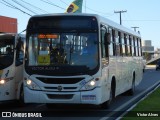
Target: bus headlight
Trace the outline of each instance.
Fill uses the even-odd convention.
[[[11,78],[0,79],[0,85],[3,85],[7,83],[8,81],[13,80],[13,77],[9,77]]]
[[[95,88],[96,86],[96,81],[94,80],[92,80],[90,81],[84,85],[81,89],[82,91],[85,90],[91,90]]]
[[[41,90],[39,86],[31,80],[29,79],[25,81],[27,82],[26,83],[27,87],[33,90]]]
[[[1,79],[3,80],[0,80],[0,85],[2,85],[6,83],[5,80]]]

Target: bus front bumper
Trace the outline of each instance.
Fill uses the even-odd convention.
[[[24,87],[24,97],[25,103],[52,103],[69,104],[92,104],[97,105],[101,104],[102,100],[101,101],[102,95],[99,93],[102,93],[100,88],[96,88],[93,90],[89,91],[73,92],[52,92],[38,91],[32,90],[27,87]]]

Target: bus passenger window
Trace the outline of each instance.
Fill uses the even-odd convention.
[[[122,56],[124,56],[126,54],[125,47],[124,34],[122,32],[121,36],[121,40],[122,48]]]
[[[105,36],[104,38],[105,34],[105,30],[101,30],[101,46],[102,54],[102,58],[105,58],[106,56],[105,43],[105,39],[104,41]]]
[[[112,36],[113,48],[113,56],[117,55],[116,54],[116,42],[115,38],[116,40],[115,34],[115,30],[112,30]]]
[[[127,42],[128,38],[128,35],[124,34],[124,38],[125,50],[125,55],[128,56],[128,45],[127,47],[128,40]]]
[[[113,44],[114,46],[113,41],[112,29],[110,28],[109,27],[109,32],[111,36],[111,42],[109,46],[109,55],[112,56],[113,56]]]
[[[116,50],[115,53],[116,51],[116,56],[120,56],[120,43],[119,39],[120,41],[119,37],[120,37],[117,30],[116,32],[115,30],[115,43],[116,41],[115,46],[116,44],[115,48],[116,46]]]
[[[122,45],[121,36],[121,32],[118,32],[119,45],[120,49],[120,57],[122,54]]]

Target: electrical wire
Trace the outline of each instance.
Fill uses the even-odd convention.
[[[20,3],[16,0],[11,0],[14,2],[27,10],[35,14],[37,14],[37,13],[31,10]]]
[[[27,2],[23,0],[20,1],[25,2],[23,3],[27,4],[33,7],[33,8],[38,10],[44,13],[48,13],[48,12],[38,7]]]
[[[6,6],[14,9],[15,8],[11,6],[4,3],[0,1],[0,3]]]
[[[122,20],[125,21],[139,21],[142,22],[140,21],[145,22],[160,22],[160,20],[156,19],[158,20],[149,20],[145,19],[147,20]]]
[[[47,1],[43,0],[39,0],[50,5],[57,7],[61,9],[66,10],[66,9],[55,4],[48,0]]]
[[[61,2],[68,6],[70,5],[68,4],[62,0],[60,0]]]
[[[28,13],[17,7],[11,4],[4,0],[1,0],[6,3],[9,8],[10,5],[11,8],[16,9],[20,11],[25,14],[30,15],[28,16],[32,16],[32,15]]]
[[[88,9],[89,10],[97,13],[102,14],[106,16],[109,17],[109,16],[113,16],[114,14],[115,13],[110,14],[112,13],[106,13],[99,11],[95,10],[84,5],[83,6],[83,7]],[[68,4],[62,0],[60,0],[60,1],[68,6],[70,5]],[[106,15],[106,14],[107,14],[108,15]]]

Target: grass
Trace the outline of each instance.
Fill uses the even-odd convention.
[[[145,99],[139,103],[138,104],[138,105],[127,114],[121,119],[124,120],[160,120],[160,88],[159,88],[151,94]],[[142,114],[148,116],[146,117],[139,116],[142,115]],[[152,116],[149,116],[150,115]]]

